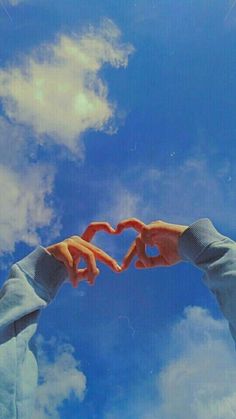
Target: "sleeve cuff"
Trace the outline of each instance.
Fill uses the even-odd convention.
[[[183,233],[180,237],[179,242],[179,253],[182,259],[182,260],[194,262],[197,260],[200,255],[205,249],[207,247],[214,242],[223,240],[225,237],[217,231],[210,220],[206,218],[197,221],[190,225]]]
[[[36,292],[49,301],[53,299],[61,285],[67,276],[67,272],[64,264],[58,261],[43,248],[44,247],[39,246],[38,248],[28,255],[23,259],[16,264],[26,275],[31,284],[36,290]]]

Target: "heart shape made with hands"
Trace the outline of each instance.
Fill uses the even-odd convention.
[[[142,221],[134,218],[131,219],[127,219],[119,222],[115,229],[111,227],[109,223],[105,222],[94,222],[89,225],[86,229],[81,236],[81,238],[89,242],[93,239],[96,234],[100,231],[104,232],[110,235],[120,235],[125,229],[133,228],[139,235],[145,225]],[[123,259],[121,270],[125,270],[129,265],[136,253],[136,245],[134,240],[125,256],[125,265]],[[116,260],[117,265],[119,265]],[[99,255],[97,258],[99,259]]]

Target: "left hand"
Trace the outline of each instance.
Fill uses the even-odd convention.
[[[136,254],[139,258],[135,264],[137,268],[149,268],[165,266],[165,267],[174,265],[180,262],[181,258],[178,247],[179,238],[188,227],[185,225],[172,224],[162,221],[155,221],[147,225],[135,218],[130,218],[119,223],[116,230],[119,232],[126,228],[132,227],[132,228],[136,229],[139,234],[132,244],[125,257],[122,264],[122,270],[127,269]],[[156,256],[148,256],[146,253],[146,245],[155,246],[158,248],[160,254]]]
[[[72,236],[58,243],[49,246],[46,250],[58,260],[64,263],[69,275],[70,280],[73,286],[76,287],[80,281],[87,278],[89,284],[93,285],[98,274],[99,274],[99,270],[96,265],[96,258],[107,265],[115,272],[120,272],[121,269],[117,262],[109,255],[97,247],[90,243],[90,241],[97,232],[102,230],[115,235],[115,231],[107,222],[94,222],[89,225],[81,236]],[[85,260],[87,267],[79,270],[77,267],[81,257]]]

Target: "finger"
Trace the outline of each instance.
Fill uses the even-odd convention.
[[[58,260],[64,264],[67,270],[70,281],[73,283],[75,278],[75,272],[73,258],[66,244],[65,243],[61,243],[58,247],[57,245],[53,250],[52,248],[51,254]]]
[[[125,220],[124,220],[118,223],[117,227],[116,228],[116,233],[119,234],[125,229],[130,228],[134,228],[136,231],[141,232],[143,227],[146,225],[141,221],[138,219],[134,218],[130,218]]]
[[[121,270],[126,270],[129,266],[132,260],[135,256],[137,252],[136,245],[136,239],[131,245],[123,260],[121,268],[123,269]]]
[[[64,263],[67,268],[72,268],[73,266],[73,258],[71,254],[68,249],[67,245],[63,243],[59,244],[61,245],[54,246],[56,247],[52,249],[51,254],[58,260]]]
[[[75,286],[76,280],[76,273],[74,268],[67,268],[69,279],[73,286]]]
[[[108,266],[114,271],[117,272],[121,272],[121,268],[115,260],[105,252],[99,248],[92,244],[88,242],[83,240],[83,247],[84,247],[91,251],[94,255],[100,262],[104,263]]]
[[[139,260],[135,263],[136,268],[140,269],[147,268],[160,267],[169,266],[168,262],[166,261],[162,255],[159,255],[155,257],[149,257],[149,261],[150,265],[149,266],[145,266],[143,262]]]
[[[140,236],[139,235],[136,239],[136,245],[137,253],[139,260],[143,263],[145,267],[149,267],[150,265],[150,258],[146,253],[146,246],[144,242],[142,240]]]
[[[88,226],[81,236],[81,238],[87,241],[91,241],[94,236],[98,231],[102,231],[106,232],[110,234],[114,234],[115,233],[115,229],[111,227],[109,223],[105,222],[93,222]]]
[[[75,288],[78,284],[78,279],[77,281],[78,275],[82,278],[82,274],[84,274],[83,278],[84,277],[88,275],[88,271],[87,268],[81,269],[77,269],[77,267],[81,259],[81,254],[75,253],[74,252],[74,248],[72,252],[73,258],[73,264],[72,268],[68,268],[70,269],[70,279],[72,283],[72,284]],[[79,251],[77,250],[76,250],[77,252]]]
[[[143,228],[141,232],[141,236],[142,240],[146,242],[152,240],[150,239],[155,237],[154,236],[158,237],[158,234],[164,230],[166,230],[165,223],[159,220],[143,226]]]
[[[80,245],[80,249],[81,255],[85,261],[87,265],[88,271],[88,276],[87,274],[88,280],[88,281],[91,285],[94,284],[96,276],[99,274],[99,270],[97,269],[95,257],[92,251],[91,251],[87,248],[84,246]]]
[[[78,269],[76,270],[76,274],[73,278],[73,281],[71,281],[73,287],[76,288],[81,281],[87,279],[88,273],[88,269],[86,268],[82,268],[84,269]]]
[[[81,280],[81,279],[85,279],[87,277],[88,273],[88,268],[80,268],[82,269],[77,269],[76,274],[76,279]]]
[[[84,280],[88,280],[88,278],[89,272],[87,268],[83,268],[85,269],[77,269],[77,275],[75,281],[74,279],[73,287],[78,287],[79,283]],[[99,269],[97,269],[97,273],[96,277],[100,272]],[[94,280],[93,282],[89,284],[92,285],[94,285]]]
[[[70,268],[69,271],[71,282],[74,284],[76,281],[78,269],[77,268],[77,264],[81,257],[84,259],[87,265],[87,274],[88,282],[92,284],[94,283],[95,278],[98,274],[99,272],[96,266],[96,263],[95,258],[92,252],[84,246],[82,244],[80,241],[81,240],[78,236],[79,241],[77,243],[73,240],[68,241],[67,245],[73,255],[74,255],[73,268]],[[83,241],[83,243],[88,243],[85,241]]]

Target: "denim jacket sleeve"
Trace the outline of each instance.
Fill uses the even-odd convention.
[[[203,281],[216,297],[220,308],[225,317],[228,321],[230,330],[233,337],[236,343],[236,243],[229,238],[219,233],[215,228],[209,219],[200,219],[186,229],[180,238],[179,243],[179,251],[183,260],[191,262],[196,266],[204,271]]]
[[[37,364],[31,339],[36,331],[40,310],[45,307],[51,302],[60,286],[66,277],[66,271],[63,264],[58,261],[40,246],[36,250],[20,261],[13,265],[10,271],[9,276],[0,291],[0,372],[1,376],[0,383],[0,418],[9,419],[21,418],[24,419],[32,418],[35,391],[37,386],[38,375]]]

